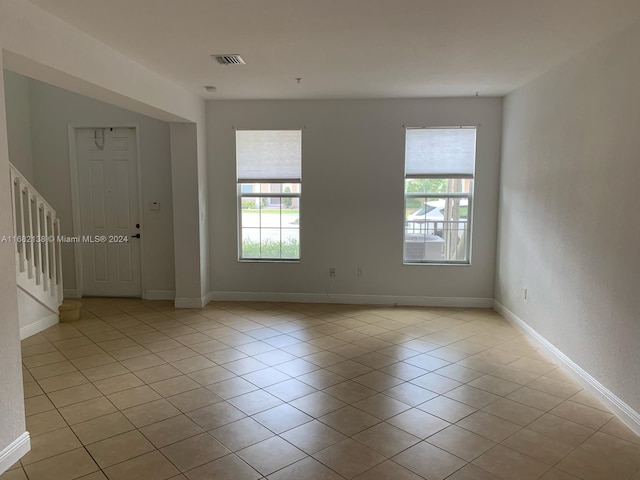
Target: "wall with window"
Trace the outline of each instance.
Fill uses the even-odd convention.
[[[435,98],[431,99],[303,101],[212,101],[207,103],[208,176],[210,191],[211,281],[214,298],[269,298],[348,301],[427,302],[452,298],[459,304],[482,298],[487,305],[493,297],[502,103],[500,98]],[[478,125],[471,265],[403,265],[405,127]],[[300,263],[238,263],[236,162],[235,129],[295,129],[302,128],[302,192],[300,216]],[[329,268],[336,268],[335,280],[329,277]],[[364,276],[357,276],[358,268],[363,268]]]
[[[635,60],[640,42],[640,23],[596,46],[506,97],[505,108],[496,299],[538,332],[635,410],[640,413],[640,372],[639,340],[640,224],[636,221],[640,173],[640,136],[637,129],[640,124],[640,64]]]

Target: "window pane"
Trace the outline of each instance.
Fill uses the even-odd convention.
[[[290,259],[296,259],[300,258],[299,229],[282,229],[282,257]]]
[[[290,194],[299,195],[301,185],[297,183],[284,183],[280,184],[266,183],[257,183],[253,184],[241,184],[241,238],[240,259],[264,259],[268,260],[287,259],[300,259],[299,230],[300,218],[299,214],[300,202],[300,196],[283,196]],[[253,185],[253,192],[266,193],[280,193],[282,194],[255,197],[251,196],[242,196],[245,185]]]
[[[260,246],[261,252],[260,258],[265,259],[276,259],[281,258],[281,246],[280,229],[263,228],[261,231],[261,242]]]
[[[271,193],[282,193],[283,189],[283,185],[279,183],[275,183],[277,184],[268,184],[268,192]]]
[[[404,260],[410,262],[422,262],[426,261],[437,262],[446,260],[444,240],[441,237],[424,233],[409,233],[405,235],[404,252]]]
[[[411,178],[412,179],[407,178],[405,181],[405,193],[423,193],[427,194],[448,193],[470,193],[472,180],[459,178],[454,179],[440,178],[423,178],[419,179]]]
[[[260,258],[260,229],[256,228],[242,228],[242,246],[241,254],[242,258]]]
[[[404,259],[409,262],[436,261],[468,262],[468,255],[469,227],[468,223],[469,207],[469,197],[461,198],[442,198],[426,196],[417,198],[407,198],[405,205],[405,232]]]
[[[262,206],[260,212],[260,224],[262,228],[280,228],[280,215],[281,207],[280,207],[282,199],[279,197],[262,197]]]
[[[241,200],[241,223],[242,227],[249,227],[260,228],[260,217],[261,199],[257,197],[243,197]]]

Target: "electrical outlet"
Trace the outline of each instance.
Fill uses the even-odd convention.
[[[364,275],[364,269],[362,267],[358,267],[357,270],[357,276],[359,277],[363,277]]]
[[[330,268],[329,271],[329,275],[331,278],[335,278],[336,276],[336,269],[334,268]]]
[[[523,296],[524,300],[527,300],[528,296],[528,290],[527,288],[523,288]]]

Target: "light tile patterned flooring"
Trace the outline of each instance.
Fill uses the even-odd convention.
[[[32,436],[32,450],[0,480],[83,480],[246,479],[294,480],[383,479],[513,480],[640,479],[640,439],[575,383],[494,311],[479,309],[395,308],[332,305],[256,303],[215,303],[202,310],[176,310],[169,303],[124,299],[84,299],[82,320],[53,327],[22,342],[27,427]]]

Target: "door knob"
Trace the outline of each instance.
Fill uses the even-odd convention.
[[[138,234],[132,235],[131,234],[131,238],[139,238],[141,237],[139,233]]]

